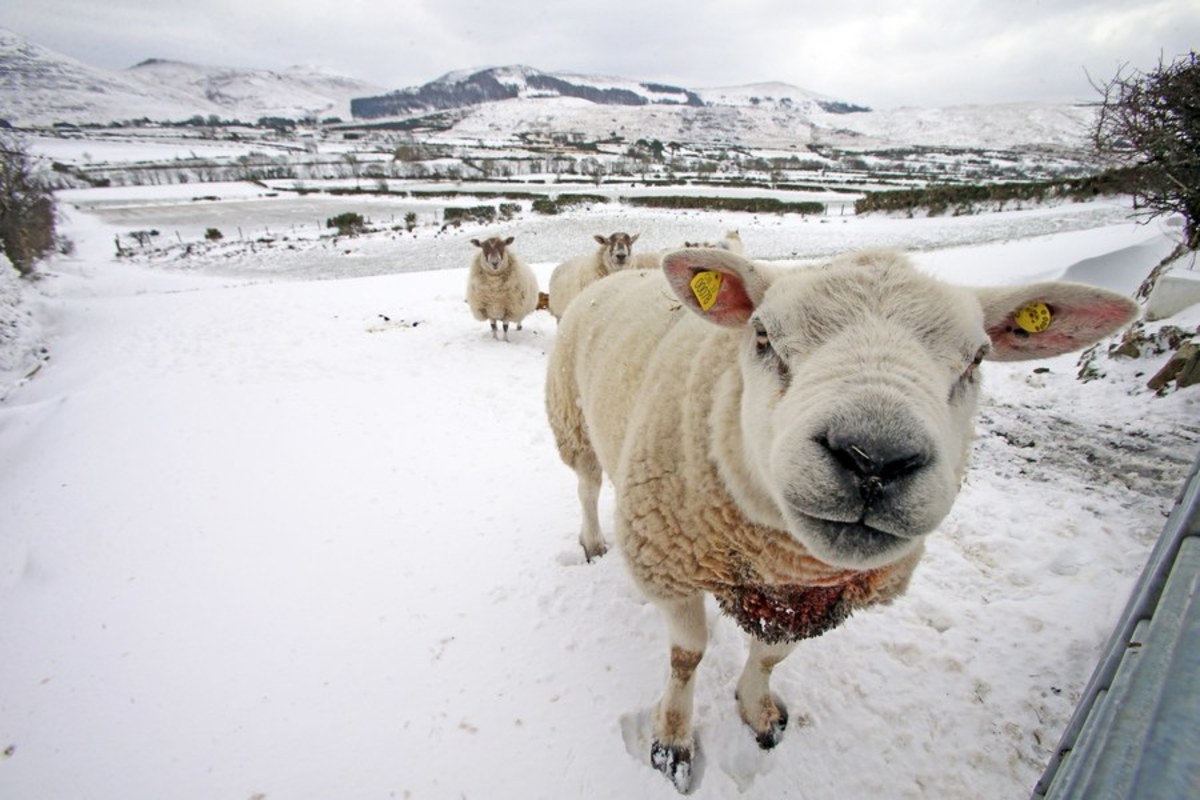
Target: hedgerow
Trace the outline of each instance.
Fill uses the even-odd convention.
[[[636,206],[660,208],[713,210],[779,214],[792,213],[805,215],[826,213],[826,206],[818,202],[787,202],[772,198],[754,198],[687,196],[654,196],[625,198],[624,202]]]
[[[1130,189],[1130,173],[1126,170],[1111,170],[1093,176],[1053,181],[958,185],[934,185],[925,187],[867,193],[855,203],[855,211],[859,214],[874,212],[913,212],[921,209],[931,216],[952,213],[956,215],[975,213],[980,208],[1001,209],[1007,204],[1028,202],[1037,203],[1060,199],[1082,201],[1102,195],[1126,194]]]

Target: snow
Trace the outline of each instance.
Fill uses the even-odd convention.
[[[520,90],[517,98],[458,109],[452,130],[429,136],[431,142],[467,139],[519,148],[521,135],[618,135],[631,142],[641,139],[683,143],[693,147],[778,151],[807,157],[810,144],[820,144],[823,155],[855,153],[877,161],[882,153],[936,165],[940,157],[930,150],[950,151],[957,161],[981,149],[1018,153],[1028,161],[1074,170],[1093,161],[1087,142],[1098,106],[1081,104],[1031,103],[894,109],[848,113],[829,112],[830,104],[853,105],[854,98],[837,99],[780,81],[690,90],[709,104],[702,108],[679,104],[679,93],[658,91],[655,83],[614,76],[543,72],[524,65],[455,70],[422,87],[396,88],[403,93],[461,81],[480,71],[494,70],[496,79]],[[89,66],[0,28],[0,117],[18,126],[49,126],[55,123],[98,124],[147,118],[161,122],[213,117],[251,122],[267,115],[298,119],[335,117],[350,120],[351,99],[382,96],[390,91],[316,66],[265,70],[151,59],[118,72]],[[601,105],[528,88],[528,78],[535,73],[598,89],[623,89],[652,102],[646,106]]]
[[[617,554],[583,564],[573,474],[559,462],[542,410],[543,374],[555,322],[539,312],[507,344],[495,341],[462,303],[473,230],[342,240],[334,251],[312,236],[294,251],[241,248],[221,258],[116,260],[112,240],[129,229],[108,217],[100,193],[63,201],[74,254],[56,257],[33,285],[0,275],[0,308],[16,336],[0,343],[23,367],[0,373],[0,653],[0,796],[100,798],[327,797],[672,798],[675,790],[647,765],[646,716],[667,679],[668,651],[661,616],[638,597]],[[1038,364],[989,364],[971,475],[904,597],[803,645],[775,673],[793,721],[777,750],[761,753],[734,711],[733,690],[746,648],[738,628],[712,613],[710,646],[697,674],[700,797],[1026,797],[1055,745],[1200,444],[1195,388],[1157,397],[1143,387],[1158,361],[1099,361],[1106,378],[1079,383],[1074,355]],[[847,246],[911,245],[921,266],[956,283],[1015,282],[1061,276],[1126,284],[1152,267],[1167,232],[1118,218],[1111,206],[1095,205],[960,218],[831,220],[586,209],[552,218],[523,217],[512,226],[545,286],[556,260],[589,247],[590,233],[644,223],[656,247],[685,232],[739,228],[751,255],[789,262]],[[126,208],[145,200],[144,225],[187,199],[166,187],[125,193]],[[248,229],[279,202],[262,199],[239,210]],[[32,377],[24,368],[43,345],[51,356]],[[1168,322],[1196,327],[1200,312],[1192,307]],[[196,214],[221,204],[189,204]]]
[[[18,125],[48,126],[56,122],[104,124],[149,116],[158,121],[189,119],[195,115],[254,120],[263,115],[301,118],[311,114],[349,117],[350,98],[383,92],[379,87],[321,69],[297,67],[274,71],[198,65],[152,58],[126,70],[109,70],[88,65],[27,40],[13,32],[0,27],[0,88],[0,116]]]
[[[942,147],[1016,149],[1033,146],[1082,149],[1095,120],[1097,105],[1011,103],[1007,104],[917,108],[907,107],[887,110],[831,115],[823,120],[828,129],[821,141],[869,150],[884,142],[931,145],[936,143]],[[840,134],[848,129],[862,139],[843,140]]]
[[[26,141],[32,153],[58,161],[91,165],[106,164],[122,164],[204,158],[235,158],[246,155],[247,149],[244,143],[193,138],[154,142],[140,141],[134,136],[112,136],[102,140],[92,136],[76,139],[45,136],[32,136]],[[191,187],[192,194],[196,194],[196,187]]]

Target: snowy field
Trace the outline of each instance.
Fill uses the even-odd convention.
[[[556,323],[540,311],[508,343],[496,342],[462,302],[472,237],[505,232],[534,265],[544,287],[557,260],[592,248],[590,235],[628,229],[653,249],[738,228],[752,257],[788,262],[862,246],[906,246],[923,268],[959,284],[1012,283],[1070,274],[1129,291],[1170,248],[1169,229],[1134,225],[1115,202],[938,219],[768,217],[591,209],[552,218],[524,215],[512,225],[322,241],[306,208],[308,230],[265,245],[249,236],[284,200],[230,195],[248,236],[207,247],[198,238],[226,203],[191,203],[200,186],[140,199],[77,191],[61,197],[75,251],[43,267],[44,278],[22,292],[3,263],[0,310],[13,319],[0,364],[0,797],[17,800],[277,798],[674,798],[675,790],[650,766],[640,723],[664,686],[669,662],[660,614],[637,596],[616,553],[587,565],[576,543],[579,519],[573,474],[559,462],[543,413],[542,382]],[[746,644],[731,621],[711,613],[709,650],[698,671],[699,798],[1027,798],[1066,723],[1200,443],[1200,395],[1195,388],[1158,397],[1144,388],[1164,357],[1099,362],[1107,377],[1081,384],[1072,354],[1040,363],[988,364],[972,473],[904,597],[803,645],[774,674],[793,721],[779,748],[762,753],[738,718],[732,696]],[[175,248],[117,261],[113,237],[158,224]],[[33,375],[29,353],[44,345],[51,356]],[[1195,307],[1168,322],[1196,327]]]
[[[141,259],[168,270],[267,278],[348,278],[466,267],[473,253],[470,238],[500,233],[516,238],[515,247],[527,261],[549,267],[571,255],[595,249],[594,235],[623,231],[640,236],[635,251],[668,249],[689,241],[714,241],[729,229],[738,229],[752,256],[781,263],[829,256],[860,246],[884,246],[919,251],[1007,242],[1050,234],[1073,234],[1054,238],[1045,260],[1010,258],[1002,251],[1004,281],[1017,281],[1032,275],[1054,274],[1072,253],[1100,254],[1150,236],[1146,229],[1127,224],[1129,209],[1119,200],[1019,210],[1006,213],[912,219],[854,216],[852,206],[843,214],[838,206],[823,216],[671,211],[600,204],[578,211],[549,217],[527,210],[512,221],[485,228],[440,229],[441,211],[446,206],[498,205],[499,200],[473,196],[428,200],[396,196],[297,194],[240,183],[65,190],[57,194],[66,208],[91,212],[114,230],[108,236],[108,251],[116,252],[111,240],[119,233],[130,248],[129,232],[155,230],[159,233]],[[353,240],[329,238],[325,220],[345,212],[356,212],[385,234]],[[950,273],[955,280],[986,282],[991,275],[972,260]],[[201,239],[210,226],[221,231],[225,238],[214,245]],[[414,232],[403,230],[405,213],[416,212],[418,224]],[[565,186],[561,192],[588,192],[589,186]]]

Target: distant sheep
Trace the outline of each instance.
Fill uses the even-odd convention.
[[[727,250],[739,255],[744,255],[744,246],[738,230],[729,230],[722,239],[714,242],[685,242],[683,246],[690,248],[715,248]],[[640,253],[634,256],[631,269],[657,269],[661,267],[662,260],[667,251],[652,251]]]
[[[646,252],[641,252],[634,255],[629,270],[660,269],[662,261],[664,253],[661,251],[650,251]]]
[[[905,591],[926,539],[948,514],[964,476],[980,389],[979,363],[1047,357],[1086,347],[1130,321],[1138,308],[1131,300],[1105,290],[1059,282],[978,290],[952,286],[920,273],[899,253],[876,251],[841,258],[814,268],[785,270],[757,264],[721,249],[682,249],[666,255],[660,272],[621,272],[582,292],[562,319],[548,366],[546,407],[561,459],[577,473],[583,518],[580,541],[589,560],[606,552],[596,505],[604,473],[615,487],[615,539],[638,586],[666,615],[670,644],[670,678],[654,715],[651,762],[682,791],[689,791],[695,746],[692,725],[694,674],[706,648],[705,592],[751,636],[749,656],[735,691],[740,715],[764,750],[778,744],[788,721],[787,709],[770,693],[770,673],[801,639],[818,636],[860,609],[890,601]]]
[[[735,229],[727,231],[722,239],[715,242],[685,242],[685,247],[694,248],[715,248],[727,250],[738,255],[744,255],[744,246],[739,231]]]
[[[556,319],[560,318],[573,298],[590,284],[610,274],[632,267],[632,249],[640,234],[631,235],[621,232],[617,232],[608,237],[597,235],[593,238],[601,245],[598,250],[587,255],[578,256],[560,264],[554,270],[549,281],[549,309]]]
[[[513,236],[503,239],[492,237],[482,241],[472,239],[471,243],[480,250],[474,257],[470,266],[466,299],[476,319],[489,321],[494,339],[498,339],[497,322],[502,323],[504,340],[508,341],[509,324],[514,323],[520,331],[523,319],[535,310],[539,297],[537,279],[533,272],[509,246],[514,242]]]

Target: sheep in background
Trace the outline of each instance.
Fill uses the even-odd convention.
[[[689,248],[715,248],[727,250],[739,255],[744,255],[744,246],[738,230],[728,230],[723,238],[715,242],[685,242],[683,246]],[[632,266],[633,269],[657,269],[661,267],[663,257],[670,251],[652,251],[635,255]]]
[[[551,275],[549,286],[549,309],[556,319],[560,319],[571,300],[590,284],[610,274],[627,269],[632,265],[632,247],[640,235],[617,232],[608,237],[595,235],[595,240],[601,245],[598,250],[587,255],[575,257],[558,265]]]
[[[537,279],[533,272],[510,247],[515,238],[491,237],[481,242],[473,238],[470,243],[481,250],[475,255],[470,266],[466,299],[476,319],[489,321],[493,337],[498,339],[497,322],[503,323],[503,340],[508,341],[509,324],[514,322],[519,331],[524,318],[535,310],[539,297]]]
[[[770,673],[802,639],[819,636],[858,610],[890,601],[905,591],[925,541],[947,515],[963,481],[980,391],[978,369],[985,358],[1008,361],[1046,357],[1084,348],[1127,323],[1139,308],[1129,299],[1105,290],[1062,282],[980,289],[952,286],[920,273],[899,253],[876,251],[841,258],[815,268],[786,270],[759,265],[721,249],[682,249],[666,255],[661,272],[622,272],[584,291],[563,317],[548,364],[545,404],[561,458],[577,473],[583,520],[579,539],[589,560],[606,552],[596,505],[605,472],[615,488],[615,539],[638,586],[665,613],[670,641],[669,680],[654,714],[650,762],[685,793],[692,783],[694,674],[706,648],[705,592],[751,636],[749,656],[734,693],[741,717],[764,750],[779,743],[788,721],[787,710],[769,689]]]
[[[662,251],[650,251],[634,254],[630,268],[632,270],[660,269],[664,252]]]
[[[684,246],[690,248],[715,248],[727,250],[738,255],[744,255],[744,246],[738,230],[734,229],[726,232],[723,238],[715,242],[685,242]]]

